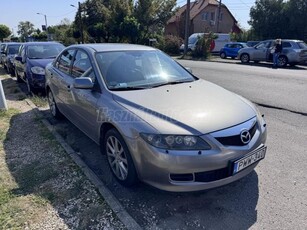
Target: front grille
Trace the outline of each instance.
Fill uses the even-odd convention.
[[[220,137],[216,137],[217,140],[222,144],[228,146],[242,146],[246,145],[241,140],[241,136],[239,135],[233,135],[235,136]],[[252,128],[249,130],[251,136],[251,140],[252,139],[256,132],[257,128],[257,121]]]
[[[228,177],[231,176],[229,172],[229,168],[227,167],[225,168],[210,171],[195,173],[195,182],[210,182],[220,180]]]

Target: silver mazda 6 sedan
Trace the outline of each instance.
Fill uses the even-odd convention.
[[[159,50],[144,46],[124,44],[87,44],[85,45],[74,45],[67,48],[50,64],[46,68],[46,89],[51,112],[54,117],[59,118],[63,115],[93,140],[101,146],[101,152],[106,155],[111,171],[120,183],[126,186],[132,186],[140,180],[162,190],[180,192],[202,190],[221,186],[237,180],[249,174],[265,156],[266,150],[266,124],[263,117],[252,103],[244,98],[207,81],[197,78],[171,58]]]

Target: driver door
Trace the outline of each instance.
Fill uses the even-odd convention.
[[[254,60],[261,61],[267,61],[269,58],[269,48],[271,44],[271,41],[263,41],[265,42],[261,42],[256,46],[255,47],[254,54],[252,59]]]

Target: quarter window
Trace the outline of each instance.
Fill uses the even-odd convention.
[[[69,74],[70,67],[72,62],[75,51],[75,50],[70,49],[63,52],[56,63],[56,67],[63,72],[67,74]]]

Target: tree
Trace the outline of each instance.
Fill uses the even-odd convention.
[[[20,23],[19,21],[18,30],[17,32],[20,36],[22,41],[26,41],[29,36],[35,31],[34,26],[31,22],[27,21],[21,21]]]
[[[69,19],[65,18],[57,25],[48,27],[49,34],[51,34],[54,40],[55,40],[62,42],[65,46],[70,45],[76,43],[76,41],[73,35],[73,25],[70,21]]]
[[[285,30],[287,26],[287,21],[285,16],[284,7],[285,3],[281,0],[256,0],[255,5],[251,8],[250,13],[251,20],[249,22],[258,38],[263,39],[280,38],[285,36]]]
[[[5,25],[1,24],[0,25],[0,39],[2,42],[4,38],[8,37],[11,33],[10,29]]]
[[[288,22],[288,23],[286,27],[287,32],[288,38],[292,38],[299,39],[307,41],[307,21],[305,18],[307,14],[307,1],[305,0],[291,0],[286,3],[285,8],[285,15]]]

